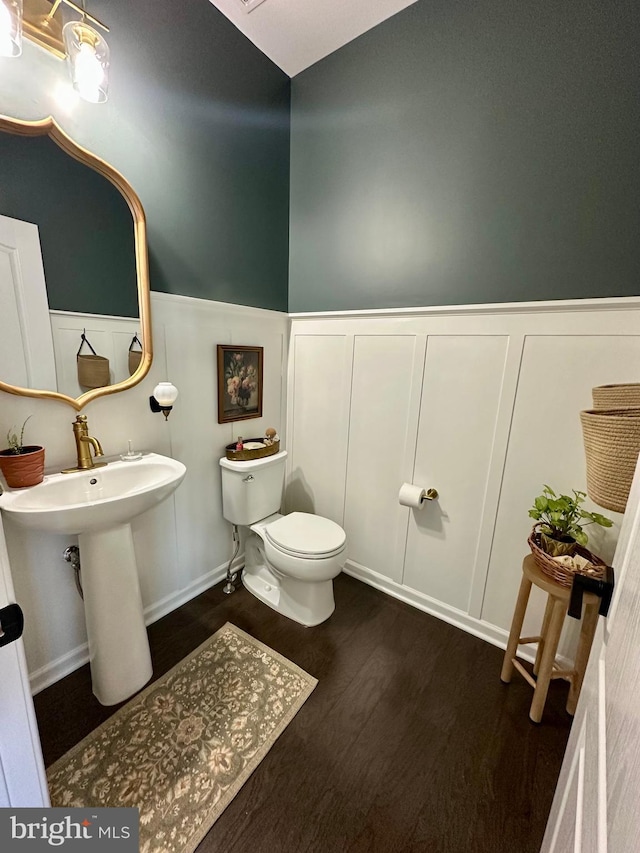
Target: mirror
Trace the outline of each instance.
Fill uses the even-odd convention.
[[[75,143],[51,118],[31,123],[0,116],[0,389],[14,394],[63,400],[78,410],[95,398],[129,388],[141,381],[150,369],[152,357],[148,263],[145,218],[141,202],[127,181],[111,166]],[[75,356],[82,342],[81,355],[92,355],[82,337],[83,333],[98,355],[109,360],[97,387],[93,387],[86,371],[79,371]],[[130,344],[135,355],[129,359]]]

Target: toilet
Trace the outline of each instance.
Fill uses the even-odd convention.
[[[280,513],[287,452],[281,451],[270,456],[250,461],[232,461],[225,458],[219,459],[222,472],[223,514],[227,522],[250,529],[245,541],[245,564],[242,576],[244,586],[261,601],[280,613],[305,626],[315,626],[329,618],[335,608],[332,582],[344,565],[346,549],[346,534],[340,526],[327,518],[304,512]]]

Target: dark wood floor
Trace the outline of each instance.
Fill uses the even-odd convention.
[[[427,851],[431,853],[538,853],[570,726],[565,710],[567,684],[553,681],[541,726],[528,722],[531,690],[520,677],[507,687],[499,681],[502,651],[342,574],[336,581],[336,613],[323,625],[308,630],[271,611],[242,588],[226,597],[217,586],[149,627],[155,677],[160,676],[228,620],[278,651],[319,679],[315,691],[198,848],[198,853],[350,853]],[[118,709],[101,707],[92,695],[86,666],[39,694],[35,703],[47,766]]]

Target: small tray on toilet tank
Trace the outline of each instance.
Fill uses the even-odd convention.
[[[236,443],[229,444],[225,448],[226,458],[232,461],[248,461],[270,456],[279,452],[280,446],[280,441],[275,441],[270,445],[265,445],[262,437],[253,439],[247,439],[242,450],[236,450]],[[260,447],[245,449],[247,444],[256,443],[261,445]]]

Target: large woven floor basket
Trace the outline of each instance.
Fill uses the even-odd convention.
[[[580,412],[586,458],[587,480],[587,491],[589,496],[596,504],[607,509],[624,513],[640,449],[640,408],[620,408],[622,409],[590,410]]]
[[[592,388],[593,408],[598,410],[607,409],[634,408],[640,408],[640,383],[626,383],[622,384],[612,384],[599,386]]]
[[[574,553],[588,560],[591,564],[590,571],[585,570],[573,571],[555,560],[541,548],[540,533],[537,525],[532,531],[528,541],[535,563],[546,576],[565,587],[571,587],[575,573],[583,574],[593,578],[601,578],[605,575],[606,564],[587,549],[577,545]]]

